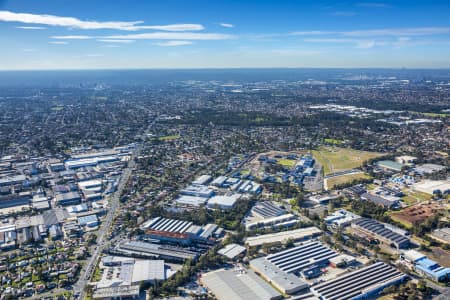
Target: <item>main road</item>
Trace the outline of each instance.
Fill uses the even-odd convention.
[[[78,281],[73,285],[74,297],[77,299],[84,299],[85,295],[85,289],[96,267],[97,260],[104,249],[107,243],[105,239],[111,227],[116,212],[120,206],[120,198],[135,166],[134,158],[140,151],[141,145],[139,145],[132,155],[127,167],[123,171],[116,191],[110,198],[108,212],[97,233],[97,246],[85,266],[81,270]]]

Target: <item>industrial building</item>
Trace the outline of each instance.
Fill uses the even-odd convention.
[[[267,260],[263,257],[252,260],[250,263],[250,268],[255,271],[255,273],[259,275],[283,293],[286,294],[294,294],[298,292],[308,288],[310,286],[294,274],[285,272]]]
[[[223,209],[224,210],[228,209],[232,209],[236,203],[241,197],[241,194],[229,194],[225,195],[217,195],[210,198],[207,202],[207,207],[212,209],[217,208]]]
[[[188,259],[193,260],[197,259],[199,252],[195,252],[184,248],[139,241],[127,241],[119,244],[112,252],[117,254],[142,257],[146,257],[154,259],[162,259],[170,261],[179,262],[183,262]]]
[[[428,258],[424,255],[414,250],[410,250],[404,252],[402,256],[407,260],[414,265],[414,268],[416,272],[432,280],[439,282],[444,282],[450,280],[450,268],[443,267],[436,262]]]
[[[382,160],[384,161],[379,161],[376,163],[378,167],[382,168],[384,170],[397,172],[401,172],[403,167],[403,165],[397,162],[388,160]]]
[[[248,237],[245,239],[245,243],[248,247],[252,248],[253,247],[257,247],[261,246],[265,244],[276,244],[285,243],[289,240],[296,242],[307,240],[322,234],[322,231],[315,227],[306,227],[308,228],[303,228],[292,230],[279,232],[277,233],[260,235],[258,236]]]
[[[81,197],[79,193],[77,192],[69,192],[67,193],[63,193],[57,194],[55,198],[57,206],[58,205],[62,205],[62,206],[78,204],[81,202]]]
[[[262,273],[261,266],[266,266],[270,264],[275,266],[283,272],[296,274],[297,276],[301,275],[307,279],[311,278],[311,275],[303,272],[313,269],[319,269],[328,265],[331,258],[338,256],[338,253],[330,249],[319,242],[309,242],[295,247],[251,261],[251,265],[256,268]],[[263,260],[264,264],[261,263]]]
[[[349,225],[355,220],[356,220],[362,217],[346,210],[342,209],[338,210],[333,213],[329,215],[324,219],[328,227],[329,226],[335,229],[341,228],[345,227]]]
[[[218,253],[225,256],[230,259],[233,259],[239,256],[245,252],[246,250],[246,248],[240,245],[236,244],[228,244],[223,248],[218,251]]]
[[[405,281],[407,276],[396,269],[382,262],[378,262],[373,264],[340,276],[336,278],[310,287],[313,294],[324,300],[358,300],[376,296],[381,291],[387,287]]]
[[[352,228],[353,228],[390,246],[394,246],[398,249],[402,249],[410,247],[410,240],[405,235],[407,233],[398,228],[381,223],[372,219],[365,218],[361,218],[356,220],[352,224]]]
[[[434,164],[423,164],[419,166],[417,166],[414,170],[419,174],[424,175],[428,175],[440,172],[446,170],[447,168],[446,166]]]
[[[214,191],[210,189],[206,186],[202,185],[195,185],[193,184],[189,186],[182,190],[181,190],[180,194],[184,195],[201,197],[208,198],[212,197],[214,195]]]
[[[437,193],[448,194],[450,193],[450,180],[424,180],[420,182],[415,184],[414,183],[413,189],[417,191],[432,195]]]
[[[235,269],[222,269],[203,274],[200,280],[202,284],[210,290],[218,300],[273,300],[282,299],[282,295],[267,283],[256,275],[253,271],[239,268]]]
[[[191,222],[173,219],[168,219],[160,217],[156,217],[144,223],[140,228],[145,231],[146,237],[168,243],[187,245],[198,243],[213,243],[217,237],[222,234],[222,229],[214,224],[208,224],[204,226],[199,226],[195,225]]]
[[[294,225],[298,223],[298,217],[292,214],[286,212],[286,210],[281,208],[273,203],[268,201],[264,201],[262,202],[257,202],[252,208],[249,212],[246,217],[243,221],[243,223],[247,230],[251,230],[259,228],[268,227],[289,227]]]
[[[361,199],[389,209],[400,206],[400,201],[402,200],[398,197],[389,195],[378,195],[370,193],[363,193],[365,194],[360,195]]]
[[[206,202],[207,199],[203,197],[194,196],[182,195],[175,200],[175,201],[177,205],[185,207],[193,207],[191,208],[197,207],[204,206]]]

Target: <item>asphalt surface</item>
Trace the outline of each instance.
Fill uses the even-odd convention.
[[[102,252],[107,244],[106,238],[113,221],[115,213],[120,206],[120,198],[127,182],[135,165],[134,159],[135,155],[133,155],[129,162],[128,166],[124,170],[121,176],[117,191],[113,195],[110,199],[108,212],[97,233],[97,246],[88,261],[81,270],[78,281],[73,286],[74,295],[75,299],[84,299],[85,295],[85,287],[89,282],[92,275],[95,270],[97,261]]]

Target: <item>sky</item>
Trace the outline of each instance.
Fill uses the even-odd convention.
[[[338,68],[450,68],[450,1],[365,1],[241,0],[54,0],[0,0],[0,70],[95,69],[192,68],[293,68],[303,67]]]

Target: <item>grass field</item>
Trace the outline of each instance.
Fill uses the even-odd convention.
[[[326,143],[335,145],[339,145],[343,144],[343,141],[335,139],[329,138],[325,138],[324,141]]]
[[[359,167],[367,160],[382,156],[385,154],[380,153],[361,151],[348,148],[331,147],[327,147],[323,146],[318,150],[313,150],[312,153],[316,160],[323,166],[324,170],[324,175],[332,174],[336,172],[348,170]]]
[[[169,141],[178,139],[181,137],[178,135],[167,135],[169,136],[164,136],[156,138],[157,140],[162,141]]]
[[[361,179],[367,179],[372,178],[368,175],[363,173],[356,173],[358,174],[353,174],[345,175],[334,177],[327,179],[327,187],[328,189],[332,189],[334,186],[351,182],[354,180]]]
[[[413,227],[413,224],[402,218],[397,217],[397,216],[395,213],[395,212],[390,214],[391,219],[398,223],[403,225],[405,228],[410,229]]]
[[[296,160],[286,159],[279,159],[278,158],[277,163],[285,167],[290,168],[294,167],[297,161]]]
[[[402,201],[409,205],[413,205],[422,202],[429,201],[432,197],[431,195],[421,192],[415,191],[411,191],[407,189],[404,189],[403,192],[405,195],[406,196],[402,197]]]

